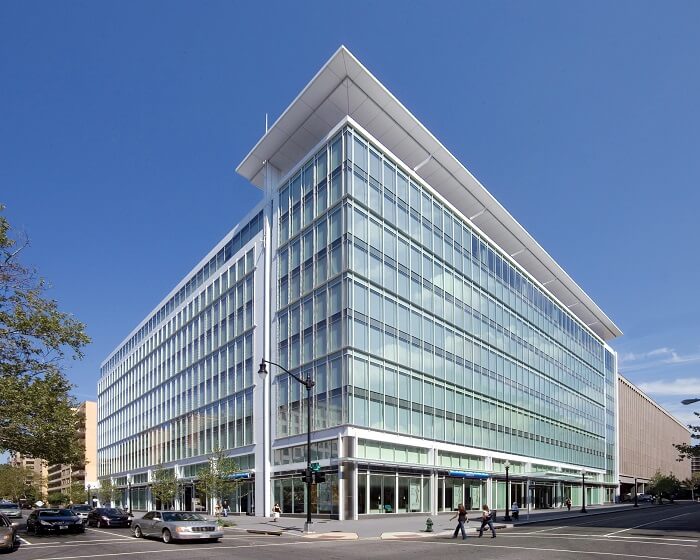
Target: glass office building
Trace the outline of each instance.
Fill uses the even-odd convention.
[[[565,501],[596,503],[613,501],[618,480],[616,434],[616,355],[605,342],[621,334],[618,328],[477,181],[346,49],[339,49],[241,163],[237,171],[263,190],[263,201],[241,230],[235,229],[128,340],[105,362],[100,387],[100,473],[128,489],[141,476],[139,499],[148,500],[147,484],[154,467],[162,464],[187,481],[178,504],[188,508],[203,502],[196,485],[196,469],[217,446],[236,457],[246,481],[230,500],[236,510],[266,514],[276,501],[289,515],[306,512],[306,488],[300,477],[306,461],[307,406],[312,412],[312,458],[326,474],[326,482],[312,487],[312,514],[352,518],[369,514],[450,511],[460,502],[476,510],[483,502],[504,510],[507,499],[538,508],[558,507]],[[303,387],[284,371],[316,380],[310,404]],[[262,357],[276,363],[265,377],[254,374]],[[236,235],[241,238],[228,253],[225,249]]]

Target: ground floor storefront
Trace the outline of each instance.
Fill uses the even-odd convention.
[[[178,493],[172,504],[162,504],[152,496],[149,473],[140,473],[115,479],[117,490],[113,504],[143,510],[161,507],[214,513],[217,506],[226,508],[230,514],[269,516],[277,503],[283,515],[306,515],[309,499],[312,516],[340,519],[358,519],[364,516],[425,513],[432,515],[456,510],[461,503],[469,510],[477,511],[485,504],[500,514],[515,503],[521,511],[565,508],[569,502],[573,508],[614,503],[619,490],[604,470],[481,450],[353,429],[329,434],[312,442],[311,461],[325,479],[309,488],[302,478],[306,467],[306,444],[294,439],[286,446],[282,440],[273,445],[269,463],[265,463],[254,453],[237,459],[238,463],[248,468],[235,475],[240,482],[228,495],[215,499],[206,495],[197,477],[201,464],[172,467],[179,481]]]

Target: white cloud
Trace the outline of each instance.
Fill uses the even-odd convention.
[[[627,353],[619,355],[619,368],[621,373],[625,375],[629,372],[641,371],[651,369],[658,369],[666,366],[691,364],[696,362],[700,362],[700,353],[690,354],[680,354],[674,349],[666,347],[661,347],[647,352],[639,353]]]
[[[700,410],[691,405],[689,406],[683,405],[677,400],[668,401],[658,400],[655,399],[657,403],[661,406],[685,426],[691,425],[695,426],[700,425],[700,418],[693,413]]]
[[[693,398],[700,395],[700,378],[681,378],[669,380],[659,380],[639,383],[638,387],[647,394],[659,396],[676,396],[684,398]]]

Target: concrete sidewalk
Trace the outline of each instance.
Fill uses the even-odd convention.
[[[454,515],[448,512],[433,516],[422,514],[416,515],[412,514],[400,515],[388,514],[343,521],[324,519],[313,520],[311,534],[303,535],[305,517],[292,517],[284,515],[276,522],[269,518],[245,516],[230,516],[224,519],[235,524],[226,531],[246,531],[279,534],[309,538],[354,538],[369,539],[373,538],[394,539],[400,538],[451,537],[457,522],[449,519]],[[521,510],[519,520],[507,523],[503,522],[504,511],[498,510],[495,525],[497,530],[535,523],[558,520],[566,520],[602,514],[635,510],[631,503],[587,507],[588,513],[580,513],[580,508],[573,508],[569,513],[565,508],[531,511],[528,519],[527,510]],[[480,518],[478,511],[469,511],[468,535],[474,534],[478,531]],[[426,520],[430,517],[433,522],[433,533],[426,533]],[[640,508],[661,507],[650,504],[640,504]]]

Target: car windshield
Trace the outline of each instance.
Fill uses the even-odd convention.
[[[123,512],[115,508],[106,508],[102,510],[102,513],[108,515],[123,515]]]
[[[171,522],[174,521],[205,521],[206,519],[202,516],[196,513],[188,512],[163,512],[163,521]]]
[[[71,509],[74,511],[84,512],[87,511],[91,511],[92,507],[88,505],[76,505],[78,506],[73,506]]]
[[[53,510],[44,510],[38,513],[42,517],[54,517],[73,516],[72,511],[65,509],[57,509]]]
[[[3,503],[5,504],[0,504],[0,509],[3,510],[16,510],[20,509],[18,504],[10,503]]]

